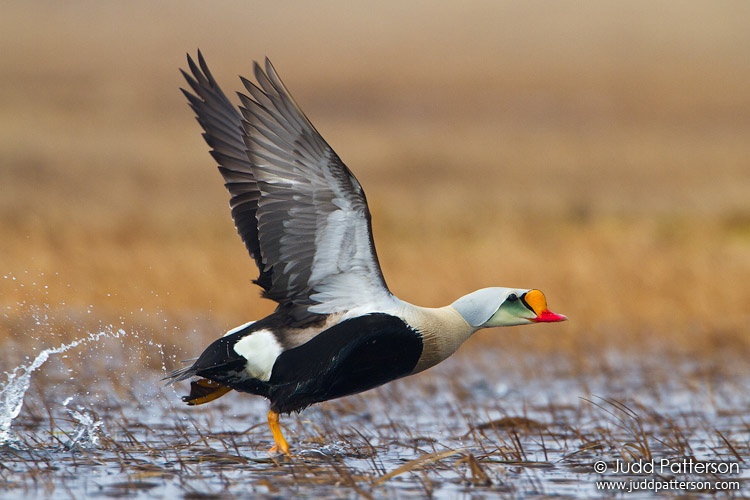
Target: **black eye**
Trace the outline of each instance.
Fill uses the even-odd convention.
[[[508,302],[514,302],[518,300],[518,298],[516,294],[513,293],[509,295],[506,300]]]

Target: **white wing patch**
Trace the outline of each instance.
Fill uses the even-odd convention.
[[[253,324],[255,321],[249,321],[249,322],[231,329],[224,334],[224,337],[231,335],[239,331],[244,329],[249,326]]]
[[[270,380],[271,375],[274,364],[278,356],[282,353],[283,349],[272,332],[267,330],[259,330],[242,338],[234,344],[234,351],[247,360],[245,370],[249,376],[266,382]]]
[[[316,285],[315,292],[311,294],[310,298],[319,303],[308,306],[308,311],[318,314],[327,314],[351,311],[355,310],[363,314],[371,312],[387,312],[398,306],[399,302],[388,290],[377,285],[371,275],[348,273],[341,273],[327,278],[324,284]],[[347,318],[351,316],[347,312]]]

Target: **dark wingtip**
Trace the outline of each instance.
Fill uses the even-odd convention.
[[[197,66],[194,60],[191,55],[187,52],[187,62],[191,72],[194,76],[197,72]]]

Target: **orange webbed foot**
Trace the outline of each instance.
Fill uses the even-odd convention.
[[[279,423],[279,414],[271,409],[268,414],[268,422],[274,439],[275,445],[269,449],[269,453],[274,454],[280,452],[291,458],[292,456],[289,450],[289,446],[282,433]]]

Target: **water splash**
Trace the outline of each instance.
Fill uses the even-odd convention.
[[[82,448],[95,448],[99,446],[101,429],[103,423],[95,412],[87,409],[79,408],[80,411],[67,407],[74,397],[72,396],[66,399],[62,404],[70,416],[76,423],[76,427],[69,437],[69,439],[65,444],[65,449]]]
[[[62,353],[78,346],[98,341],[102,338],[117,338],[127,333],[122,329],[115,331],[106,329],[99,332],[91,333],[86,337],[59,346],[46,349],[39,353],[30,364],[17,367],[11,372],[6,372],[7,382],[0,389],[0,445],[12,443],[17,440],[11,431],[12,421],[19,415],[23,405],[25,395],[31,384],[31,374],[45,363],[51,355]],[[82,420],[75,419],[81,424],[91,417],[77,412]]]

